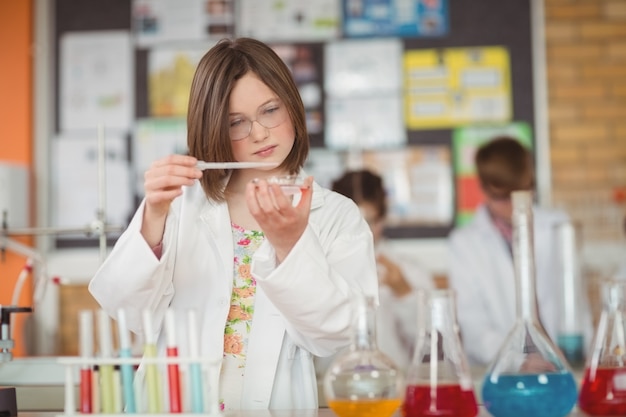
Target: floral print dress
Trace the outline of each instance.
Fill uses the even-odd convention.
[[[239,410],[248,341],[254,310],[256,287],[256,282],[251,274],[251,263],[253,254],[260,246],[264,240],[264,234],[259,231],[247,230],[231,222],[234,245],[234,278],[230,309],[225,328],[224,337],[224,355],[220,383],[220,406],[222,410]]]

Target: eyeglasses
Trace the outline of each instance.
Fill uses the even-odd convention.
[[[257,116],[255,120],[251,120],[244,116],[236,116],[229,121],[229,136],[232,141],[242,140],[250,135],[252,128],[253,122],[257,122],[262,126],[267,129],[275,128],[281,124],[287,119],[288,113],[286,108],[281,101],[274,101],[264,106],[257,112]]]

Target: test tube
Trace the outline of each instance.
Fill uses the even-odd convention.
[[[115,413],[114,383],[114,372],[113,365],[101,363],[99,368],[100,376],[100,394],[102,410],[104,414],[111,414]],[[110,318],[104,310],[98,310],[98,328],[100,357],[104,359],[112,359],[113,353]]]
[[[84,414],[89,414],[93,412],[92,391],[92,365],[91,360],[93,357],[94,344],[93,343],[93,314],[91,310],[81,310],[79,313],[79,353],[81,357],[85,362],[81,364],[80,371],[80,412]]]
[[[203,413],[204,409],[203,385],[202,370],[199,362],[194,362],[193,359],[199,359],[199,352],[198,329],[195,309],[188,310],[188,328],[189,350],[189,354],[192,361],[189,366],[191,394],[191,405],[193,413]]]
[[[159,386],[159,375],[156,363],[146,363],[146,377],[148,401],[148,412],[157,414],[162,412],[161,407],[162,402],[161,395],[161,390]],[[144,336],[144,358],[149,359],[156,359],[157,355],[157,350],[153,324],[152,315],[150,311],[144,310],[143,314]]]
[[[182,411],[179,367],[177,363],[168,363],[167,367],[169,388],[170,412],[173,413],[181,413]],[[166,353],[168,358],[178,358],[178,351],[176,339],[175,324],[175,312],[171,309],[167,309],[165,317],[165,327],[167,340]]]
[[[122,363],[120,366],[123,394],[126,413],[136,413],[136,407],[133,380],[133,366],[128,363]],[[130,335],[127,325],[126,315],[124,309],[118,309],[118,328],[120,349],[119,354],[120,358],[132,358]]]

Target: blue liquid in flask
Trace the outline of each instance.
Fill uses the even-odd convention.
[[[564,417],[571,411],[577,400],[577,387],[571,372],[560,372],[558,373],[521,374],[502,374],[498,376],[487,375],[484,381],[482,392],[483,401],[488,411],[495,417]]]

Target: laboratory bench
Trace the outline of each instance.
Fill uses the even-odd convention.
[[[0,364],[0,386],[11,386],[16,387],[17,404],[20,417],[56,417],[63,416],[64,402],[64,388],[65,368],[58,363],[58,358],[50,357],[39,357],[41,358],[17,359],[12,362]],[[224,417],[336,417],[332,411],[327,408],[323,395],[320,395],[320,406],[319,410],[273,410],[241,411],[237,413],[226,413]],[[473,368],[471,374],[476,392],[478,393],[485,369]],[[572,417],[582,417],[587,415],[575,409],[567,416]],[[480,406],[479,417],[491,417],[484,407]],[[574,372],[576,381],[580,382],[582,372],[578,370]],[[74,398],[78,399],[78,387],[76,387]],[[401,417],[400,412],[396,412],[393,417]],[[320,394],[322,393],[321,383],[319,387]],[[76,416],[83,416],[77,412]]]
[[[322,408],[315,410],[249,410],[234,412],[230,412],[223,414],[223,417],[337,417],[333,412],[333,411],[327,408]],[[66,416],[58,412],[40,411],[38,412],[19,412],[18,417],[61,417]],[[574,411],[567,416],[570,417],[587,417],[587,415],[579,411]],[[483,408],[482,408],[478,417],[491,417],[491,415]],[[397,412],[392,417],[401,417],[401,413]],[[197,415],[201,417],[203,415]],[[145,414],[141,416],[146,416]]]

